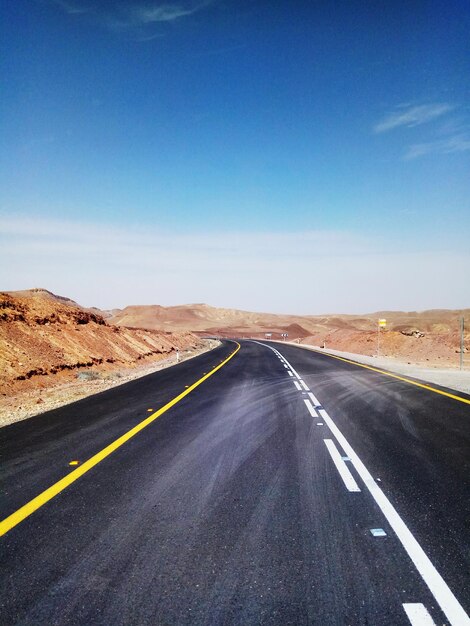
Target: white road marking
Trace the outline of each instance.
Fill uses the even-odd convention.
[[[317,426],[322,426],[325,424],[323,422],[319,422],[318,421]]]
[[[305,399],[304,398],[304,402],[307,407],[309,412],[312,417],[317,418],[318,418],[318,415],[310,401],[311,400]]]
[[[274,352],[278,357],[279,358],[288,365],[296,377],[298,379],[302,378],[301,377],[285,357],[282,356],[280,352],[273,347],[254,340],[254,342],[258,344],[268,348]]]
[[[387,533],[381,528],[374,528],[369,530],[374,537],[383,537],[387,536]]]
[[[310,392],[309,388],[303,380],[299,380],[300,385],[308,392],[309,390]]]
[[[296,386],[297,390],[301,391],[301,388],[298,382],[296,381],[297,380],[293,381],[295,386]]]
[[[319,401],[318,400],[312,392],[308,392],[310,393],[308,394],[314,405],[315,406],[321,406]]]
[[[293,377],[293,373],[289,370],[288,372],[289,376]]]
[[[339,429],[324,409],[319,409],[320,414],[345,452],[350,458],[356,470],[381,510],[429,589],[440,606],[451,626],[470,626],[470,619],[464,609],[428,557],[384,493],[374,480],[372,476]],[[257,342],[278,354],[281,354],[275,349],[268,345]],[[295,370],[286,360],[295,375],[300,378]]]
[[[409,619],[412,626],[435,626],[435,623],[432,619],[430,615],[424,605],[420,603],[404,603],[403,607]]]
[[[470,626],[470,619],[459,602],[406,525],[384,493],[374,480],[372,476],[339,429],[324,409],[319,409],[320,414],[343,449],[350,458],[352,463],[400,541],[423,579],[443,611],[452,626]]]
[[[344,462],[341,457],[332,439],[324,439],[325,443],[333,461],[348,491],[353,492],[359,492],[361,491],[354,478]]]
[[[284,366],[285,368],[289,368],[288,367],[285,363]]]

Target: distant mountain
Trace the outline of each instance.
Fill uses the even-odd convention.
[[[286,328],[290,325],[296,325],[296,333],[308,334],[307,330],[301,328],[300,321],[307,319],[296,316],[284,316],[266,313],[258,313],[231,309],[212,307],[206,304],[191,304],[185,305],[165,307],[158,305],[129,306],[123,309],[116,315],[109,318],[109,323],[121,326],[142,327],[154,329],[183,330],[191,328],[194,332],[219,333],[230,330],[230,334],[239,333],[261,332],[265,329],[275,329],[280,332],[286,332]]]
[[[206,304],[190,304],[166,307],[158,305],[135,305],[126,307],[107,319],[109,323],[122,326],[167,330],[185,330],[226,335],[258,334],[268,332],[276,334],[288,333],[290,338],[302,338],[327,330],[339,330],[376,331],[378,318],[387,318],[387,330],[400,331],[415,328],[427,333],[446,333],[458,329],[458,321],[461,315],[470,316],[470,309],[460,310],[434,310],[418,312],[384,311],[359,315],[342,314],[310,316],[288,315],[254,312],[232,309],[212,307]]]
[[[40,304],[48,302],[80,310],[105,319],[107,324],[123,327],[164,332],[189,332],[209,336],[262,338],[267,333],[271,333],[273,339],[281,339],[284,334],[288,334],[288,340],[313,345],[325,345],[329,348],[372,355],[377,353],[377,323],[379,318],[386,318],[387,324],[386,329],[381,331],[382,353],[419,362],[432,362],[436,364],[455,363],[459,348],[459,321],[462,314],[467,320],[466,348],[470,343],[470,309],[459,310],[439,309],[423,311],[382,311],[360,315],[343,314],[307,316],[274,314],[215,307],[200,303],[166,307],[159,305],[136,305],[105,311],[93,307],[85,309],[69,298],[57,295],[45,289],[33,289],[20,292],[9,292],[14,296]]]

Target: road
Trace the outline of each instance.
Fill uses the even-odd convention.
[[[338,359],[286,345],[226,341],[222,346],[197,358],[0,430],[1,478],[1,554],[0,623],[61,625],[264,624],[463,626],[470,624],[470,397],[439,388],[429,389]]]

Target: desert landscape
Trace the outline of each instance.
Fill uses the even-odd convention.
[[[458,367],[460,347],[459,321],[462,316],[470,317],[470,310],[436,310],[420,312],[397,312],[383,311],[359,316],[349,315],[301,316],[250,312],[198,304],[165,307],[157,305],[139,305],[108,311],[83,307],[73,300],[41,288],[0,294],[0,423],[4,424],[56,407],[174,363],[176,359],[187,358],[217,345],[217,338],[243,337],[264,338],[268,332],[273,340],[281,340],[368,356],[377,355],[377,319],[387,319],[387,328],[380,331],[380,355],[408,363],[449,369]],[[470,338],[467,330],[465,342]]]
[[[163,365],[176,362],[178,351],[178,359],[187,358],[210,348],[208,342],[187,331],[170,332],[147,329],[130,329],[108,324],[98,310],[83,308],[70,299],[56,295],[44,289],[33,289],[21,292],[0,293],[0,424],[8,423],[70,402],[155,370]]]
[[[285,333],[289,341],[371,356],[377,354],[377,329],[378,319],[387,319],[386,328],[380,330],[380,354],[418,364],[442,367],[455,367],[459,363],[460,341],[459,323],[462,316],[469,319],[470,309],[454,310],[433,310],[418,312],[382,311],[360,315],[333,315],[311,316],[280,315],[211,307],[204,303],[172,307],[152,306],[132,306],[106,313],[108,323],[123,327],[164,329],[174,332],[189,330],[202,336],[239,337],[264,338],[266,333],[272,333],[272,340],[280,340]],[[465,334],[466,346],[470,336],[470,330],[468,327]]]

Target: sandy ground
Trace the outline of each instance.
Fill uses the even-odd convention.
[[[329,349],[323,349],[317,346],[308,346],[304,344],[300,344],[301,348],[313,350],[347,358],[358,362],[387,370],[401,375],[419,379],[426,382],[431,383],[469,394],[470,394],[470,357],[466,355],[465,369],[461,370],[449,367],[444,368],[440,367],[424,367],[410,363],[404,362],[391,357],[374,357],[348,352]],[[299,345],[295,342],[287,342],[293,345]]]
[[[72,381],[68,379],[61,383],[49,388],[28,390],[10,397],[0,397],[0,427],[10,424],[59,407],[152,373],[161,369],[173,366],[178,360],[173,352],[170,356],[163,355],[157,360],[132,367],[114,369],[110,371],[97,371],[89,370],[77,373]],[[217,340],[203,340],[203,346],[198,348],[185,350],[180,352],[180,361],[192,358],[210,350],[221,344]]]

